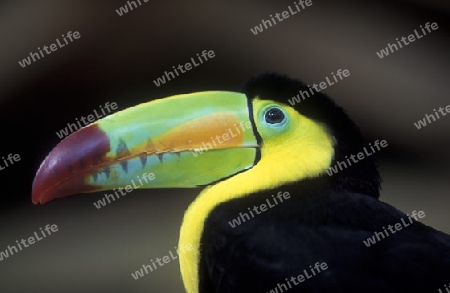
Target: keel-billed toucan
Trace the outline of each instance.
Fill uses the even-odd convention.
[[[275,74],[264,74],[249,80],[240,92],[212,91],[178,95],[145,103],[108,116],[72,134],[54,148],[41,165],[33,183],[32,202],[41,203],[78,193],[86,193],[123,187],[146,172],[154,173],[155,179],[144,184],[141,188],[184,188],[204,186],[203,190],[186,211],[181,228],[179,246],[191,245],[194,249],[179,254],[183,280],[187,293],[296,292],[435,292],[450,282],[450,237],[419,222],[414,222],[368,246],[364,242],[375,233],[408,218],[406,214],[379,200],[380,178],[375,157],[371,155],[331,176],[325,171],[338,162],[344,161],[367,146],[357,126],[328,96],[318,92],[291,106],[288,100],[302,91],[308,91],[308,87],[299,81]],[[235,220],[240,217],[242,221],[239,225]],[[259,214],[253,209],[260,206]]]

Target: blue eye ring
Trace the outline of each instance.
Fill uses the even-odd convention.
[[[264,115],[265,122],[269,124],[275,125],[279,125],[284,123],[285,121],[286,123],[286,115],[283,110],[277,107],[273,107],[273,106],[265,110]]]

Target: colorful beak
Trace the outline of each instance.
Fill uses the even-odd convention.
[[[255,134],[256,129],[252,121],[250,106],[247,97],[241,93],[215,91],[173,96],[139,105],[106,117],[70,135],[56,146],[42,163],[33,182],[32,199],[34,203],[44,203],[53,199],[80,193],[87,193],[124,187],[132,183],[140,188],[196,187],[210,184],[251,168],[259,158],[259,148]]]

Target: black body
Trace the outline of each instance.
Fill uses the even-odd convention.
[[[375,154],[331,176],[324,175],[250,195],[221,204],[214,209],[207,218],[201,240],[200,277],[200,293],[307,292],[365,292],[389,293],[410,292],[436,292],[446,284],[450,284],[450,236],[426,226],[420,222],[415,222],[369,247],[362,242],[385,228],[408,219],[407,215],[379,200],[380,180]],[[334,158],[331,166],[349,155],[358,153],[367,145],[358,128],[342,109],[324,94],[318,93],[294,106],[299,113],[325,125],[336,141]],[[302,82],[280,75],[266,74],[249,81],[243,88],[249,99],[256,97],[278,101],[287,104],[287,100],[307,88]],[[264,203],[279,192],[290,192],[290,199],[233,228],[228,223],[250,208]],[[328,269],[305,281],[286,290],[280,290],[276,284],[287,283],[286,279],[302,274],[317,262],[327,262]]]
[[[401,222],[402,217],[408,224],[407,215],[389,205],[369,196],[323,187],[321,180],[314,179],[307,183],[303,182],[302,186],[294,185],[281,187],[275,190],[250,195],[248,198],[231,201],[218,206],[207,219],[201,247],[200,276],[200,293],[227,293],[270,292],[276,288],[278,283],[287,283],[285,279],[302,274],[317,262],[326,262],[329,268],[297,285],[293,285],[287,292],[331,292],[335,293],[362,292],[392,293],[405,292],[435,292],[450,282],[450,237],[419,222],[414,223],[368,247],[362,242],[373,235],[375,231],[382,232],[382,228]],[[291,198],[233,228],[227,223],[255,205],[260,205],[279,191],[290,191]],[[284,292],[279,289],[271,292]]]

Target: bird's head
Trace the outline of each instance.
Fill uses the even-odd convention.
[[[179,95],[156,100],[117,112],[75,132],[58,144],[43,161],[34,179],[32,199],[34,203],[44,203],[54,199],[74,194],[108,190],[126,186],[132,182],[140,188],[185,188],[210,185],[235,178],[243,193],[265,189],[315,178],[322,178],[337,187],[378,197],[379,191],[379,176],[374,156],[370,156],[351,167],[331,176],[327,175],[326,170],[338,161],[344,161],[346,157],[361,151],[365,145],[360,131],[344,111],[325,95],[318,92],[291,106],[288,100],[309,88],[299,81],[275,74],[265,74],[249,80],[241,92],[212,91]],[[155,174],[151,181],[144,175]]]

